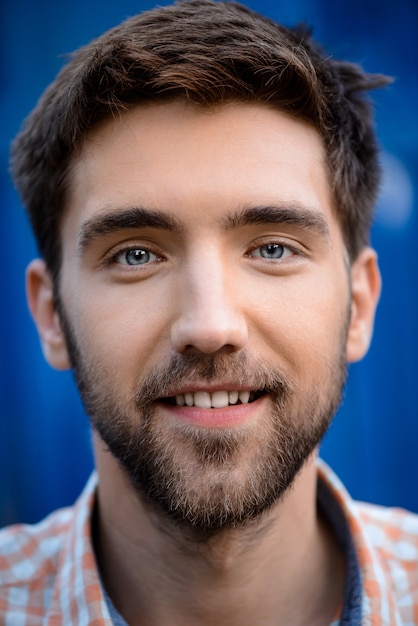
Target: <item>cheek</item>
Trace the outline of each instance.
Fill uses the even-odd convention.
[[[145,304],[142,299],[134,294],[122,293],[118,289],[113,292],[105,287],[98,293],[89,292],[91,297],[73,299],[69,308],[69,318],[83,359],[92,366],[99,369],[111,384],[118,379],[125,387],[136,382],[146,364],[153,362],[160,344],[165,342],[165,335],[169,332],[165,308],[147,300]]]
[[[312,375],[340,357],[345,333],[349,298],[347,280],[338,280],[331,275],[326,276],[320,275],[317,280],[302,280],[293,282],[289,281],[287,285],[278,282],[276,288],[270,286],[267,294],[258,290],[257,297],[258,322],[254,320],[254,325],[261,333],[264,345],[293,369],[303,375]]]

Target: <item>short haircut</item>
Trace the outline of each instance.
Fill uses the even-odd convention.
[[[71,165],[88,133],[99,121],[118,115],[138,104],[182,99],[200,106],[210,107],[232,102],[265,103],[313,125],[322,138],[336,213],[350,259],[354,259],[368,242],[380,175],[371,103],[364,92],[390,82],[385,76],[367,74],[358,65],[333,59],[322,52],[305,27],[285,28],[237,3],[208,0],[184,0],[173,5],[154,9],[129,19],[76,52],[42,96],[12,145],[12,174],[27,210],[40,250],[54,279],[58,278],[61,260],[60,226],[63,213],[68,203]]]

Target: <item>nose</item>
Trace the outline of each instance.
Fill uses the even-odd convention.
[[[208,354],[219,352],[236,352],[245,346],[248,336],[248,331],[244,312],[240,304],[238,280],[225,264],[219,261],[215,262],[213,258],[207,263],[201,262],[196,264],[191,271],[186,272],[182,277],[177,307],[179,313],[171,328],[171,341],[175,350],[182,353],[189,352],[198,352]]]

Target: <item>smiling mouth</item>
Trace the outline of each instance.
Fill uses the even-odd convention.
[[[254,391],[242,390],[227,391],[221,390],[220,391],[208,392],[203,391],[189,392],[170,397],[164,398],[161,400],[170,405],[182,407],[196,407],[205,409],[216,408],[222,408],[235,405],[251,403],[268,392],[265,390]]]

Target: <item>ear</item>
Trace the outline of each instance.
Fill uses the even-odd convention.
[[[53,281],[44,261],[40,259],[35,259],[29,265],[26,272],[26,291],[29,308],[39,334],[42,347],[45,358],[52,367],[62,370],[70,368],[70,364],[67,351],[65,339],[55,305],[53,285]]]
[[[375,313],[381,290],[381,279],[376,252],[368,247],[363,249],[351,266],[351,284],[352,292],[351,315],[348,333],[346,356],[347,362],[353,362],[361,360],[367,352],[372,338]]]

